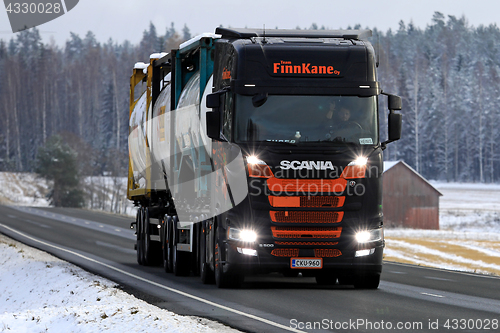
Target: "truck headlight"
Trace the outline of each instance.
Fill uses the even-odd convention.
[[[366,166],[368,159],[367,157],[362,156],[358,156],[357,158],[349,163],[348,166]]]
[[[364,178],[366,173],[368,158],[363,156],[359,156],[354,160],[349,163],[344,169],[341,176],[342,177],[346,179],[349,179]]]
[[[246,156],[246,160],[248,169],[249,177],[258,178],[270,178],[274,176],[269,166],[265,162],[254,155]]]
[[[365,243],[378,241],[383,240],[383,228],[378,228],[376,229],[366,230],[357,232],[355,235],[355,239],[356,239],[358,243]]]
[[[241,229],[229,227],[228,230],[228,239],[244,242],[252,243],[256,241],[257,239],[257,234],[255,231],[248,229]]]

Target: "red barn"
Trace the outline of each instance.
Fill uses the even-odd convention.
[[[397,227],[419,229],[439,229],[439,197],[443,195],[425,179],[406,163],[402,161],[396,161],[392,162],[384,162],[383,187],[383,204],[384,226],[389,227]]]

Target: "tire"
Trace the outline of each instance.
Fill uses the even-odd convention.
[[[137,210],[136,221],[136,245],[137,261],[139,265],[144,265],[144,257],[142,245],[142,208],[141,208]]]
[[[367,275],[361,275],[356,277],[354,281],[354,287],[357,289],[377,289],[379,285],[380,281],[380,274],[371,274]]]
[[[326,273],[321,273],[317,275],[316,274],[315,278],[318,285],[327,286],[335,285],[337,281],[337,277],[335,275]]]
[[[151,241],[151,229],[150,222],[149,209],[144,207],[142,217],[142,245],[143,257],[144,265],[150,266],[156,264],[155,255],[153,251],[153,245]]]
[[[177,224],[178,220],[177,216],[174,216],[173,221],[173,239],[175,240],[172,244],[173,270],[174,276],[187,276],[190,271],[190,265],[191,253],[182,251],[178,251],[177,246],[177,239],[178,235]]]
[[[172,217],[168,216],[166,223],[166,234],[168,238],[168,243],[166,249],[166,258],[167,262],[163,264],[166,265],[165,270],[169,272],[173,272],[173,248],[174,244],[173,231],[173,224]]]
[[[218,226],[216,232],[215,238],[216,237],[214,253],[215,265],[215,282],[218,288],[239,288],[243,282],[243,276],[239,274],[230,274],[229,272],[225,272],[222,262],[225,258],[223,256],[223,252],[225,248],[223,243],[221,231]]]
[[[164,270],[168,273],[172,272],[172,256],[171,258],[172,251],[168,250],[171,243],[171,233],[168,232],[169,229],[171,224],[171,218],[170,216],[166,216],[165,220],[163,222],[161,231],[162,233],[162,252],[163,266]]]
[[[198,223],[194,225],[193,226],[193,235],[191,249],[192,249],[191,254],[191,264],[190,269],[193,275],[195,276],[199,276],[200,274],[200,255],[199,246],[201,234],[201,225],[202,224]]]
[[[204,222],[202,222],[202,229],[200,233],[199,250],[200,266],[199,271],[200,269],[200,277],[203,284],[214,284],[215,280],[214,273],[210,267],[210,263],[206,262],[206,233],[202,231],[205,229]]]

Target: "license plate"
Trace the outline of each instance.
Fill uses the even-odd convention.
[[[291,258],[290,265],[291,269],[321,269],[323,264],[322,259],[323,258]]]

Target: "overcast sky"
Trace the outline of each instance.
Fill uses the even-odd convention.
[[[110,38],[120,43],[126,40],[136,43],[140,41],[143,31],[149,27],[149,22],[153,22],[159,34],[163,34],[173,21],[178,32],[186,24],[190,29],[192,36],[204,32],[213,32],[218,25],[235,27],[280,28],[310,27],[312,23],[332,29],[345,28],[359,24],[363,27],[376,28],[385,32],[389,29],[397,30],[401,19],[407,24],[411,21],[418,27],[423,28],[430,23],[434,12],[439,11],[446,15],[465,16],[471,26],[488,25],[500,21],[500,1],[496,0],[319,0],[217,0],[218,8],[211,6],[208,0],[80,0],[75,8],[59,18],[38,27],[46,44],[53,38],[57,44],[63,45],[72,31],[83,37],[90,30],[95,34],[98,41],[105,42]],[[6,11],[0,7],[0,39],[9,40],[13,37]]]

